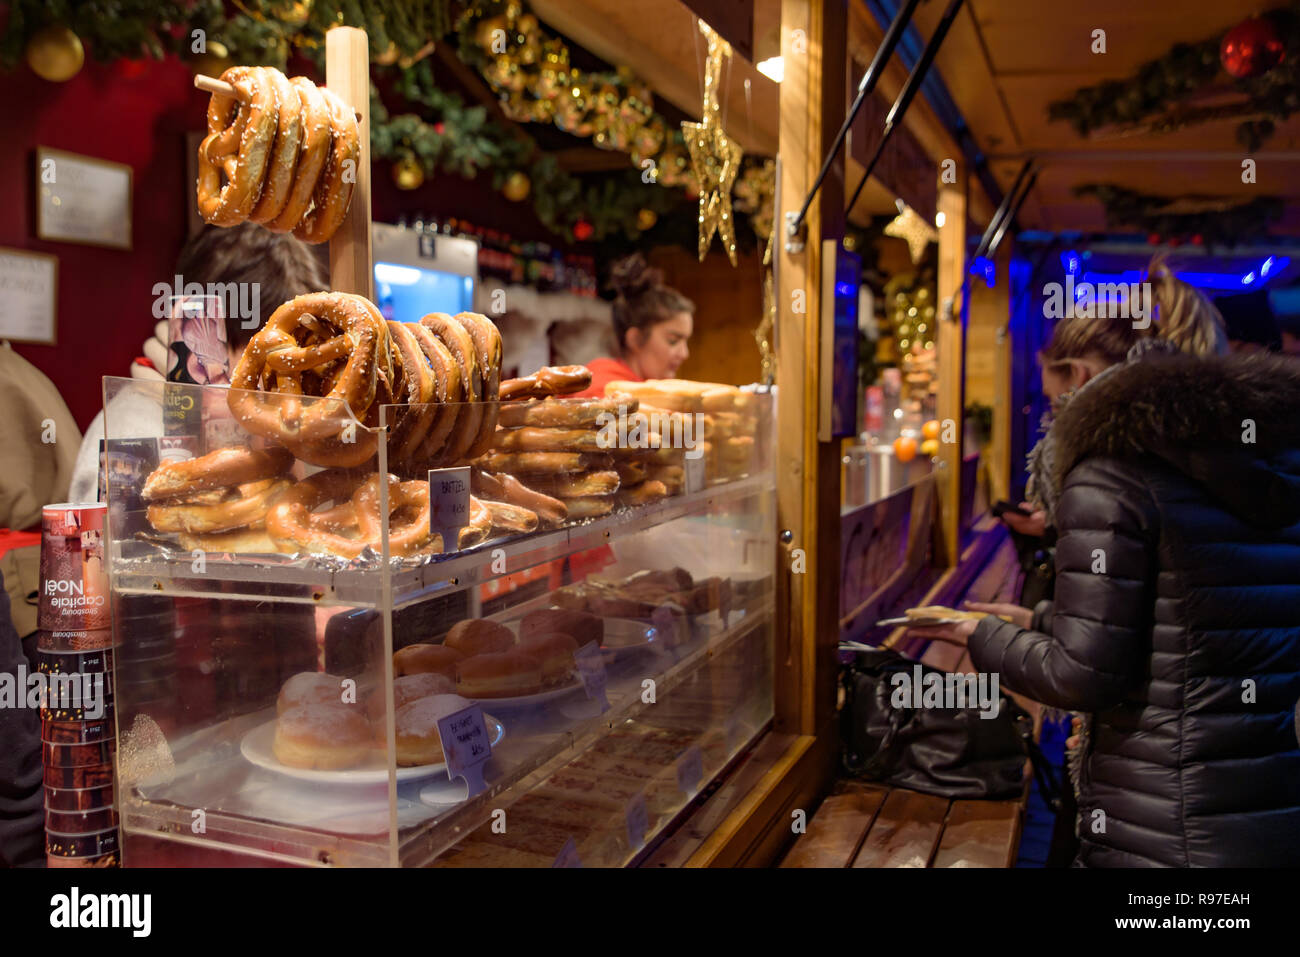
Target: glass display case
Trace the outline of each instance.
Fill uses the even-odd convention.
[[[115,639],[113,689],[119,732],[118,783],[124,864],[157,840],[173,842],[195,866],[212,851],[242,854],[247,863],[368,866],[624,866],[634,861],[767,725],[773,714],[773,634],[776,528],[771,395],[735,390],[702,410],[649,419],[632,404],[596,421],[590,400],[375,406],[374,421],[359,422],[336,400],[129,379],[105,379],[105,455]],[[468,427],[480,441],[453,440]]]

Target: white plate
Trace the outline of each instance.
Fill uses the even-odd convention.
[[[471,701],[487,707],[498,708],[520,708],[529,707],[567,696],[583,689],[584,685],[580,678],[572,677],[569,684],[529,695],[509,697],[476,698],[462,694],[460,695]]]
[[[246,759],[256,766],[294,778],[321,783],[361,785],[366,784],[383,784],[388,782],[388,766],[380,752],[376,751],[365,765],[348,769],[326,770],[295,768],[284,765],[274,756],[273,745],[276,721],[272,720],[247,732],[241,742],[241,752]],[[396,778],[398,782],[428,777],[446,770],[445,761],[434,764],[396,768]],[[494,748],[504,738],[504,727],[498,719],[485,713],[485,718],[493,738],[491,743]]]

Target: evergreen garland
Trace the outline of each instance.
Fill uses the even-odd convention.
[[[1164,133],[1218,119],[1241,118],[1235,135],[1239,143],[1252,153],[1275,132],[1275,121],[1284,120],[1300,110],[1300,3],[1293,2],[1289,8],[1269,14],[1286,51],[1282,62],[1263,75],[1231,80],[1230,90],[1246,96],[1244,102],[1208,107],[1177,106],[1226,75],[1220,67],[1220,46],[1223,34],[1199,43],[1174,45],[1164,57],[1144,63],[1130,80],[1110,80],[1076,90],[1070,97],[1048,104],[1049,119],[1069,122],[1081,137],[1108,126],[1147,125],[1152,132]]]
[[[1208,245],[1230,246],[1266,236],[1268,225],[1281,217],[1284,206],[1283,200],[1273,196],[1258,197],[1242,204],[1232,205],[1225,201],[1190,198],[1175,199],[1139,193],[1110,184],[1085,184],[1074,189],[1075,196],[1095,196],[1102,203],[1109,224],[1133,227],[1160,240],[1191,241]],[[1179,211],[1179,205],[1199,204],[1205,208],[1193,212]]]

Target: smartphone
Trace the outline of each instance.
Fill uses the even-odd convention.
[[[1003,500],[994,504],[991,511],[995,517],[999,517],[1008,512],[1016,514],[1023,517],[1030,517],[1032,513],[1017,505],[1008,501]]]

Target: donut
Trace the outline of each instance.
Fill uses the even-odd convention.
[[[465,654],[457,649],[443,645],[417,643],[405,647],[394,653],[393,660],[394,674],[400,677],[424,674],[435,674],[454,679],[456,665],[465,658]]]
[[[359,175],[360,143],[358,127],[354,111],[335,94],[326,88],[318,88],[328,106],[330,120],[331,142],[328,158],[316,182],[312,197],[313,207],[293,229],[293,235],[307,243],[316,244],[328,241],[341,225],[347,213],[356,179]]]
[[[370,725],[361,709],[331,704],[307,704],[288,709],[277,718],[272,747],[273,754],[280,763],[289,767],[322,770],[333,770],[353,767],[363,762],[372,749],[372,734]]]
[[[444,645],[460,652],[467,658],[486,653],[506,652],[515,646],[515,637],[512,631],[499,623],[484,619],[469,619],[457,623],[450,629],[444,639]]]
[[[355,701],[346,701],[344,696],[352,696],[355,692],[355,682],[351,679],[318,672],[303,672],[294,675],[285,682],[280,691],[277,701],[277,713],[282,714],[286,711],[296,707],[320,704],[329,704],[347,707],[355,704]]]
[[[305,77],[291,78],[290,83],[298,98],[301,126],[299,153],[290,192],[280,213],[273,219],[262,224],[270,230],[279,233],[289,232],[297,226],[310,207],[314,191],[329,152],[331,143],[331,129],[329,107],[315,84]]]
[[[607,447],[600,444],[600,432],[587,429],[575,429],[520,427],[500,429],[496,431],[493,449],[506,452],[549,451],[572,452],[603,452]]]
[[[394,715],[410,703],[433,695],[452,694],[455,689],[454,677],[430,672],[396,677],[393,684],[394,706]],[[386,701],[382,689],[377,689],[370,695],[367,706],[367,712],[372,725],[377,724],[376,736],[382,739],[384,732],[383,723]]]
[[[441,762],[444,757],[438,725],[439,720],[471,706],[472,702],[455,694],[435,694],[412,702],[397,710],[395,717],[396,764],[405,767],[428,765]]]
[[[612,495],[620,489],[620,479],[617,471],[609,470],[547,476],[537,475],[530,478],[539,491],[566,500],[582,497]]]
[[[525,427],[592,428],[605,421],[602,416],[630,415],[638,410],[638,399],[626,394],[602,398],[584,399],[566,399],[550,398],[532,402],[503,402],[499,415],[498,424],[503,427]]]
[[[574,656],[579,647],[573,637],[560,633],[538,633],[520,641],[518,650],[537,659],[540,665],[542,686],[546,688],[566,684],[572,677],[575,666]]]
[[[388,325],[394,360],[394,369],[399,385],[396,398],[407,406],[395,417],[395,421],[387,423],[389,430],[389,463],[401,463],[409,459],[424,440],[438,408],[434,403],[436,380],[433,370],[409,324],[390,320]]]
[[[535,531],[540,523],[538,514],[524,507],[508,503],[491,501],[486,499],[482,502],[491,515],[493,528],[516,533],[525,533]]]
[[[527,376],[509,380],[501,384],[501,392],[500,397],[502,401],[543,398],[580,392],[589,387],[593,376],[587,367],[579,365],[557,367],[544,367]]]
[[[200,213],[207,223],[219,226],[234,226],[246,220],[262,189],[278,121],[274,88],[265,68],[238,66],[225,70],[220,79],[236,88],[238,97],[214,93],[209,102],[207,117],[208,134],[200,144],[198,155],[197,201]]]
[[[457,693],[468,698],[493,698],[522,696],[536,693],[542,689],[542,671],[540,662],[534,656],[516,651],[504,651],[496,653],[487,653],[468,658],[459,664],[457,670]]]
[[[304,294],[280,306],[251,340],[232,374],[228,402],[232,415],[247,431],[283,442],[298,458],[315,465],[347,467],[362,465],[376,453],[377,434],[360,427],[377,396],[381,377],[392,383],[388,328],[378,310],[362,296],[322,292]],[[299,397],[313,392],[332,400],[306,405]]]
[[[667,497],[668,491],[664,483],[656,480],[649,480],[634,486],[620,488],[615,497],[619,507],[630,507],[644,505],[659,501]]]
[[[147,477],[141,494],[146,502],[153,502],[171,500],[207,490],[224,489],[277,477],[289,471],[294,463],[294,456],[285,448],[273,447],[257,450],[239,447],[227,447],[193,459],[162,464]]]
[[[467,328],[474,343],[483,380],[481,400],[484,404],[478,436],[464,454],[465,458],[475,458],[484,453],[492,446],[499,410],[500,372],[503,346],[500,334],[494,323],[483,314],[463,312],[453,317]]]
[[[525,614],[520,623],[521,647],[525,639],[541,634],[558,633],[570,636],[579,648],[593,641],[599,646],[604,642],[604,621],[599,617],[582,611],[559,608],[544,608],[531,611]]]
[[[277,69],[266,68],[263,74],[270,82],[275,98],[278,123],[261,193],[247,218],[254,223],[266,223],[280,214],[288,201],[295,177],[302,137],[302,111],[298,92],[287,77]]]
[[[444,313],[431,313],[421,318],[420,323],[445,345],[455,360],[459,370],[462,393],[457,418],[438,459],[441,464],[452,465],[459,461],[477,440],[483,419],[483,409],[481,405],[483,377],[474,341],[465,324]]]
[[[233,496],[230,500],[211,504],[149,504],[146,515],[151,525],[159,532],[211,533],[224,532],[245,527],[256,527],[264,524],[267,508],[291,485],[287,479],[267,479],[241,485],[231,492]]]
[[[580,472],[592,469],[609,469],[613,463],[612,457],[605,453],[533,452],[505,452],[491,451],[474,462],[486,471],[517,473],[542,473],[547,474]]]
[[[559,525],[567,519],[567,509],[562,501],[529,488],[513,476],[505,473],[493,474],[476,469],[471,473],[474,490],[485,498],[520,506],[535,513],[540,521],[550,526]]]

